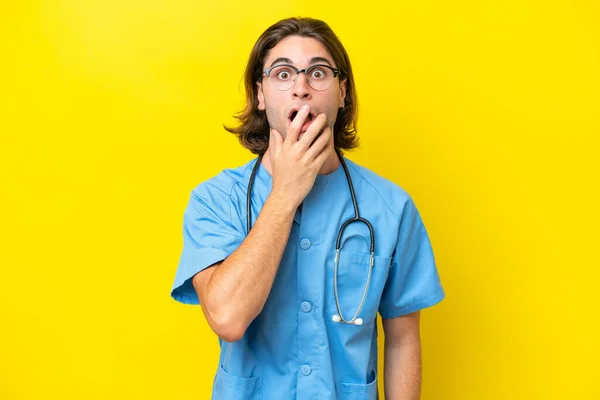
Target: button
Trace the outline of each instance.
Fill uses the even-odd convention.
[[[310,240],[308,239],[302,239],[300,243],[300,247],[305,250],[309,248],[310,248],[311,244]]]
[[[301,373],[305,376],[307,376],[311,374],[311,368],[307,365],[303,365],[301,368]]]
[[[306,313],[311,311],[312,307],[310,303],[305,301],[301,303],[301,310]]]

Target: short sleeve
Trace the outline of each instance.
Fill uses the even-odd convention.
[[[408,314],[434,305],[442,300],[445,296],[438,273],[431,244],[425,227],[413,200],[409,197],[404,207],[400,222],[398,238],[388,277],[383,291],[379,309],[379,313],[383,319],[393,318]]]
[[[192,279],[194,275],[212,265],[227,258],[242,242],[245,236],[236,229],[231,222],[231,200],[230,196],[217,190],[212,192],[206,188],[200,186],[193,190],[184,213],[183,224],[183,247],[171,293],[173,299],[186,304],[199,304],[199,300],[192,284]]]

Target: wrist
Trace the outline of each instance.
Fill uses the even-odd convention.
[[[289,197],[282,193],[278,191],[272,191],[268,197],[266,201],[265,205],[276,210],[280,214],[293,218],[297,209],[299,205],[289,199]]]

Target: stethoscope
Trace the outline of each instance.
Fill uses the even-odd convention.
[[[360,217],[359,211],[352,181],[346,164],[339,150],[336,147],[335,151],[343,167],[349,187],[355,213],[354,217],[349,219],[342,224],[337,237],[335,258],[334,265],[334,294],[336,306],[338,314],[332,315],[332,321],[346,324],[363,325],[363,319],[358,317],[366,298],[371,277],[372,268],[374,264],[374,257],[375,241],[373,228],[369,221]],[[351,319],[347,320],[343,317],[340,306],[338,294],[337,275],[339,256],[341,250],[343,246],[341,242],[344,230],[348,225],[355,222],[362,222],[368,226],[370,233],[370,258],[368,274],[361,301],[355,313]],[[263,154],[260,154],[253,168],[248,185],[247,198],[247,227],[249,232],[251,228],[251,194],[255,176],[263,158]]]

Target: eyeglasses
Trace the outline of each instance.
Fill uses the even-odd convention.
[[[293,87],[296,82],[299,73],[305,73],[308,84],[313,90],[322,91],[329,89],[340,71],[327,65],[314,65],[304,69],[298,69],[291,65],[281,64],[266,69],[263,71],[270,82],[277,90],[283,91],[288,90]]]

